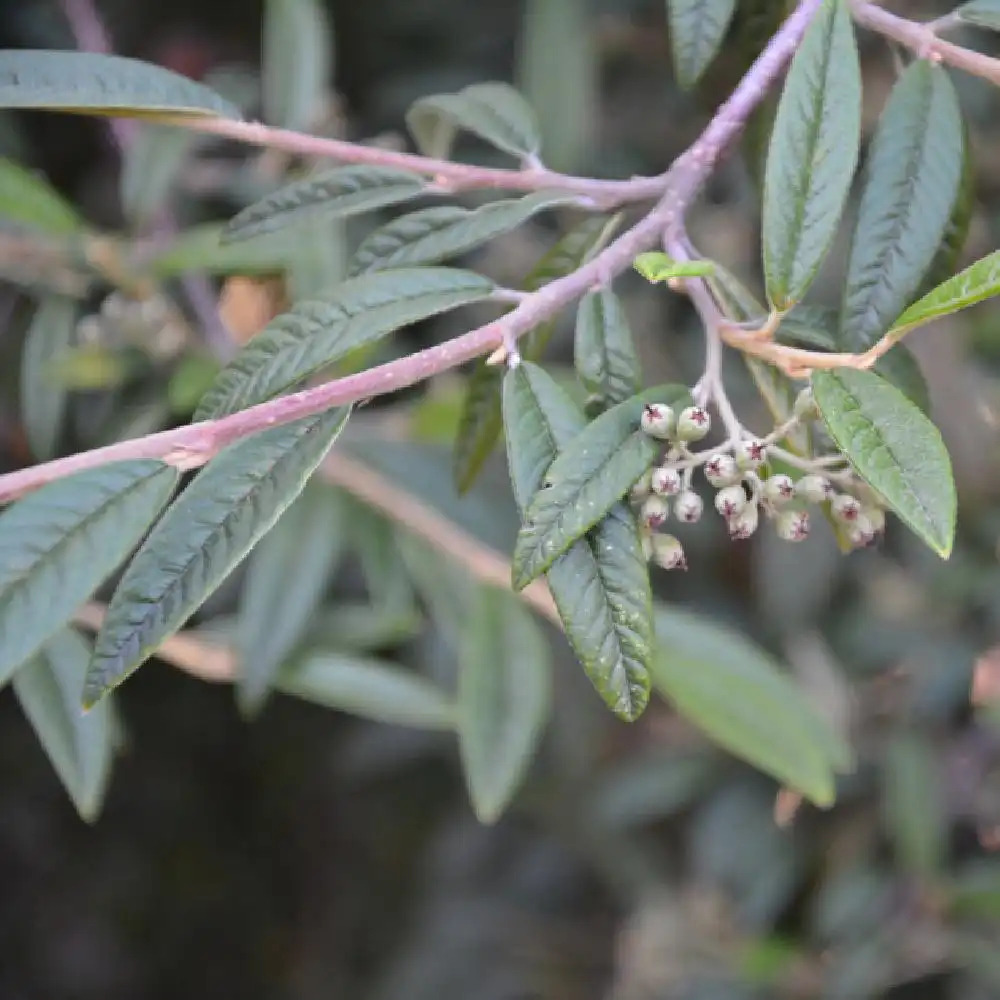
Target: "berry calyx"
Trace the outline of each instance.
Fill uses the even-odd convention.
[[[640,422],[641,429],[648,435],[657,439],[666,440],[673,436],[676,426],[676,418],[673,408],[666,404],[656,403],[651,403],[643,406]]]
[[[838,521],[844,524],[854,524],[860,516],[862,511],[861,503],[853,496],[849,494],[838,494],[831,500],[831,515]]]
[[[681,492],[683,485],[682,476],[678,470],[670,466],[664,466],[653,470],[651,474],[650,486],[653,493],[663,496],[675,496]]]

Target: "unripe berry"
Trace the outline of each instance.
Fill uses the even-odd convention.
[[[787,510],[780,513],[776,520],[776,528],[778,536],[783,540],[791,542],[797,542],[805,540],[810,534],[810,520],[808,512],[799,510]]]
[[[695,442],[704,438],[709,432],[711,428],[711,420],[707,411],[703,407],[691,406],[682,410],[677,419],[676,434],[679,440],[685,442]]]
[[[640,420],[641,429],[649,436],[659,439],[668,439],[673,435],[676,425],[676,419],[674,411],[668,404],[652,403],[644,405]]]
[[[846,525],[846,537],[851,546],[856,549],[869,547],[874,544],[877,538],[877,533],[872,523],[866,515],[858,513],[851,523]]]
[[[886,521],[885,516],[885,512],[881,507],[875,506],[863,505],[861,515],[868,518],[872,525],[873,531],[877,534],[884,534]]]
[[[747,506],[747,498],[743,487],[739,485],[733,485],[724,488],[716,495],[714,503],[719,514],[727,520],[731,519],[741,514]]]
[[[644,524],[651,529],[656,529],[666,522],[669,516],[670,510],[669,504],[664,498],[654,495],[648,498],[643,505],[641,517]]]
[[[687,569],[687,562],[683,548],[677,537],[667,534],[653,536],[652,540],[653,550],[653,560],[664,570]]]
[[[796,495],[809,503],[820,504],[832,498],[834,494],[834,488],[828,479],[820,475],[813,474],[802,477],[796,484]]]
[[[681,493],[676,500],[674,508],[675,514],[680,521],[691,524],[697,522],[701,519],[704,505],[701,497],[695,492],[688,490]]]
[[[737,465],[741,470],[746,471],[757,470],[767,459],[767,448],[763,441],[756,439],[748,439],[739,442],[735,449],[735,457]]]
[[[819,413],[811,387],[805,387],[797,396],[793,406],[793,412],[794,416],[803,421],[810,421],[818,418]]]
[[[795,484],[789,476],[782,474],[770,476],[763,484],[763,495],[767,502],[776,507],[780,507],[788,503],[795,495]]]
[[[831,513],[835,520],[845,524],[850,524],[857,521],[861,513],[861,504],[854,496],[847,494],[839,494],[831,500]]]
[[[741,477],[734,458],[730,454],[718,453],[710,457],[706,462],[704,468],[704,474],[710,485],[716,488],[721,488],[737,484]]]
[[[745,540],[750,538],[757,529],[759,521],[758,507],[754,504],[748,504],[740,514],[729,520],[728,525],[731,540]]]
[[[683,484],[682,477],[678,470],[670,466],[664,466],[653,470],[651,476],[651,488],[654,493],[664,496],[674,496],[681,492]]]

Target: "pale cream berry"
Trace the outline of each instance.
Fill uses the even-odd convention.
[[[767,447],[764,442],[758,439],[746,439],[738,443],[735,449],[735,457],[737,465],[742,471],[753,471],[763,465],[767,458]]]
[[[886,520],[885,512],[883,508],[876,506],[863,505],[861,515],[868,518],[872,525],[873,531],[877,534],[883,534],[885,530]]]
[[[840,494],[832,497],[830,510],[834,519],[844,524],[855,523],[861,514],[861,503],[854,496],[847,494]]]
[[[668,534],[655,535],[652,540],[653,550],[653,561],[664,570],[687,569],[687,563],[683,547],[677,538]]]
[[[652,403],[644,405],[640,420],[640,425],[643,432],[652,437],[664,440],[673,436],[676,426],[676,417],[673,409],[669,405],[660,403]]]
[[[763,484],[762,491],[765,500],[773,507],[782,507],[794,498],[796,490],[795,484],[789,476],[782,474],[777,474],[768,478]]]
[[[659,496],[652,495],[643,503],[641,518],[643,523],[650,529],[655,530],[668,520],[670,512],[670,506],[667,500]]]
[[[662,496],[675,496],[681,492],[683,485],[682,476],[678,470],[670,466],[664,466],[653,470],[651,476],[651,486],[652,492]]]
[[[733,485],[721,489],[715,498],[714,503],[716,509],[722,517],[728,520],[741,514],[747,506],[747,498],[744,488],[739,485]]]
[[[676,435],[681,442],[695,442],[704,438],[709,432],[711,428],[711,420],[707,410],[701,407],[693,406],[682,410],[677,418]]]
[[[856,549],[871,547],[877,539],[877,533],[873,524],[867,516],[859,512],[851,522],[846,524],[846,536],[849,544]]]
[[[701,497],[695,492],[688,490],[683,492],[678,496],[674,506],[674,512],[679,521],[690,524],[698,522],[702,516],[704,505]]]
[[[796,485],[795,490],[798,497],[810,503],[819,504],[831,499],[834,495],[835,491],[831,483],[824,475],[811,474],[801,478]]]
[[[728,521],[729,536],[733,540],[745,540],[750,538],[757,529],[759,521],[758,507],[754,504],[748,504],[743,512]]]
[[[778,536],[785,541],[794,542],[799,542],[808,538],[810,531],[810,520],[808,512],[799,510],[788,510],[780,512],[776,520],[776,528]]]
[[[705,477],[709,484],[717,489],[733,485],[740,481],[741,475],[735,460],[730,454],[718,453],[709,457],[704,466]]]

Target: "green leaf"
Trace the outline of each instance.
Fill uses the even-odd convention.
[[[413,607],[387,603],[381,605],[358,603],[343,603],[319,613],[305,638],[305,644],[313,651],[337,651],[367,652],[390,648],[417,637],[425,623],[422,615]]]
[[[918,326],[957,312],[983,301],[1000,293],[1000,251],[995,251],[944,282],[904,311],[891,328],[891,334],[896,340]]]
[[[852,769],[852,752],[832,730],[792,680],[763,651],[723,625],[692,613],[659,605],[654,614],[659,649],[652,666],[654,685],[687,720],[704,730],[718,744],[824,808],[833,804],[835,793],[834,773]]]
[[[307,377],[359,347],[373,342],[398,328],[488,297],[494,289],[492,281],[471,272],[446,268],[412,268],[360,276],[341,283],[324,300],[300,302],[292,312],[281,315],[258,334],[220,374],[196,411],[195,420],[220,417],[263,401],[288,390]]]
[[[244,240],[269,234],[288,226],[314,221],[320,215],[330,218],[345,218],[412,199],[424,193],[426,186],[424,179],[415,174],[393,168],[362,165],[349,165],[306,177],[283,187],[244,209],[231,219],[223,231],[223,242]]]
[[[724,39],[736,6],[735,0],[667,0],[669,22],[674,70],[678,81],[683,88],[688,89],[694,86],[716,56]]]
[[[430,730],[451,730],[455,728],[455,707],[449,694],[421,676],[376,660],[344,654],[314,653],[278,675],[275,686],[282,692],[334,709],[379,722]]]
[[[944,559],[951,553],[955,531],[956,493],[949,457],[939,431],[923,413],[898,390],[870,371],[840,369],[827,372],[814,372],[811,380],[816,401],[830,435],[856,471],[915,533]]]
[[[458,698],[458,724],[461,759],[474,810],[480,822],[489,824],[498,820],[522,782],[533,757],[551,707],[551,669],[547,642],[532,617],[514,597],[501,591],[483,588],[471,618],[466,623],[461,651]]]
[[[120,184],[121,203],[126,216],[135,227],[148,224],[168,203],[172,188],[193,149],[201,137],[183,128],[146,123],[137,134],[136,141],[130,144],[124,154]]]
[[[112,598],[87,675],[84,691],[85,705],[92,706],[153,655],[162,641],[177,631],[247,555],[299,493],[346,423],[350,410],[341,408],[258,433],[227,448],[197,476],[159,521],[125,571]]]
[[[763,218],[763,255],[768,297],[774,308],[784,311],[802,299],[820,267],[834,239],[856,169],[860,146],[861,112],[861,72],[852,23],[845,0],[825,0],[808,27],[786,78],[770,142],[765,179]]]
[[[454,446],[453,479],[459,492],[464,493],[471,487],[493,449],[502,428],[501,395],[503,372],[481,362],[472,372]],[[539,260],[524,282],[525,291],[536,291],[549,282],[572,272],[584,264],[606,244],[618,222],[618,217],[589,216],[566,234]],[[555,328],[555,318],[538,326],[522,340],[521,356],[530,361],[539,360]]]
[[[651,596],[648,570],[634,517],[626,504],[619,504],[582,539],[572,545],[547,571],[548,584],[574,652],[603,700],[622,720],[634,721],[646,707],[649,694],[649,661],[652,651]],[[587,425],[583,417],[553,380],[540,367],[524,362],[506,375],[503,390],[503,406],[509,466],[515,498],[522,513],[537,491],[552,461]]]
[[[638,255],[633,262],[633,266],[638,273],[651,283],[664,282],[674,278],[711,276],[715,269],[715,265],[709,261],[676,260],[664,252],[648,251]]]
[[[872,370],[897,388],[913,403],[926,414],[930,415],[931,408],[930,391],[921,369],[915,357],[905,345],[898,345],[878,360]]]
[[[240,119],[239,109],[207,87],[159,66],[119,56],[67,51],[24,50],[0,50],[0,107],[131,117],[218,117]]]
[[[85,222],[76,211],[44,178],[9,159],[0,157],[0,218],[29,227],[39,232],[54,235],[68,235],[79,232],[85,228]]]
[[[289,130],[306,131],[315,127],[324,110],[324,101],[332,70],[331,29],[325,5],[319,0],[267,0],[264,12],[263,47],[263,104],[265,121]]]
[[[65,625],[79,608],[127,556],[167,501],[177,481],[178,471],[157,461],[137,460],[103,465],[54,482],[29,495],[0,515],[0,685],[4,684],[16,670]]]
[[[966,22],[983,28],[1000,31],[1000,2],[996,0],[971,0],[955,9],[952,15]]]
[[[483,83],[470,86],[457,93],[428,96],[415,102],[406,115],[407,124],[420,150],[428,156],[445,157],[449,154],[456,130],[464,130],[476,135],[491,145],[520,158],[536,156],[540,146],[539,126],[531,108],[516,90],[504,83]]]
[[[926,878],[937,874],[941,869],[946,849],[947,830],[946,825],[947,807],[944,801],[940,774],[934,751],[925,739],[910,733],[901,732],[893,735],[886,748],[882,772],[882,794],[885,828],[894,844],[898,864],[910,874]]]
[[[240,656],[237,701],[247,715],[255,714],[263,705],[270,689],[282,666],[304,638],[323,599],[329,578],[340,550],[342,535],[342,510],[337,492],[321,484],[309,484],[250,555],[240,603],[240,624],[237,641]]]
[[[837,334],[839,323],[839,315],[836,309],[808,304],[800,304],[791,309],[783,318],[776,338],[783,343],[815,350],[833,352],[837,351]]]
[[[639,429],[643,405],[654,401],[667,403],[677,408],[689,404],[690,397],[686,387],[670,385],[654,388],[614,406],[592,422],[564,448],[546,472],[542,486],[525,511],[523,524],[516,541],[513,559],[513,582],[515,589],[520,590],[551,566],[555,559],[593,527],[617,504],[652,463],[659,449],[658,443]]]
[[[424,209],[397,218],[369,235],[357,250],[350,268],[352,275],[384,269],[437,263],[457,256],[516,228],[541,211],[567,204],[570,200],[567,196],[541,191],[516,199],[496,201],[471,210],[456,206],[437,206]]]
[[[66,393],[52,373],[53,362],[58,362],[69,351],[75,336],[78,306],[72,299],[50,294],[41,299],[26,334],[21,361],[20,384],[20,401],[25,429],[33,455],[41,462],[55,457],[63,424],[66,405]]]
[[[602,409],[621,402],[637,393],[642,385],[639,362],[623,306],[619,298],[609,289],[589,293],[582,298],[578,307],[574,347],[575,367],[584,386],[599,402]]]
[[[110,699],[86,714],[79,708],[84,677],[91,652],[89,643],[72,629],[64,629],[51,638],[33,658],[13,676],[13,691],[52,765],[80,815],[87,822],[93,822],[100,812],[111,771],[114,747],[114,723]]]
[[[273,239],[262,239],[232,244],[221,243],[221,235],[225,225],[217,223],[205,223],[182,232],[172,238],[168,246],[151,260],[147,268],[151,274],[162,279],[168,279],[193,271],[200,271],[210,275],[248,275],[281,273],[286,270],[294,255],[294,250],[285,234]]]
[[[1000,919],[1000,865],[996,860],[978,859],[965,864],[955,875],[949,889],[951,911],[959,915],[984,918],[992,920]]]
[[[840,345],[844,350],[861,351],[875,344],[912,299],[932,263],[948,227],[962,175],[964,142],[961,113],[952,84],[945,69],[922,60],[912,63],[897,82],[883,112],[869,154],[857,225],[853,234],[841,319]]]

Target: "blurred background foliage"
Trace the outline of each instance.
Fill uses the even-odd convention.
[[[451,737],[369,722],[278,696],[250,723],[241,718],[231,693],[155,664],[122,689],[123,745],[101,820],[92,828],[80,823],[8,689],[0,693],[0,998],[361,997],[382,1000],[865,998],[983,1000],[1000,994],[1000,711],[1000,563],[1000,308],[994,303],[912,335],[938,420],[953,453],[961,503],[956,554],[944,564],[894,522],[882,547],[843,558],[826,532],[793,549],[764,532],[735,548],[710,521],[686,540],[691,571],[654,579],[660,597],[732,625],[785,661],[828,716],[849,731],[860,761],[831,812],[815,811],[712,745],[658,701],[634,727],[613,719],[558,640],[554,716],[525,788],[500,824],[483,828],[472,816]],[[539,111],[550,165],[599,177],[659,172],[687,145],[769,35],[783,4],[743,0],[722,56],[693,95],[675,86],[662,0],[331,0],[332,81],[327,103],[297,123],[333,134],[398,144],[405,110],[415,98],[491,78],[516,81]],[[56,442],[27,441],[18,414],[18,369],[30,308],[24,287],[55,287],[80,296],[74,347],[56,374],[71,389],[63,452],[187,420],[218,361],[281,306],[339,271],[359,234],[352,224],[325,230],[305,249],[275,247],[292,285],[233,277],[222,286],[223,322],[204,323],[169,297],[129,312],[93,277],[93,257],[27,251],[16,230],[0,229],[0,469],[17,468]],[[92,225],[169,245],[169,230],[218,221],[277,184],[288,164],[147,129],[122,170],[105,125],[89,119],[0,116],[0,153],[40,169]],[[417,548],[346,496],[331,547],[341,554],[316,617],[338,649],[378,653],[448,682],[454,669],[454,633],[464,611],[462,572]],[[517,526],[499,453],[466,498],[455,497],[448,454],[463,382],[456,376],[363,409],[344,444],[503,553]],[[100,7],[119,50],[204,78],[259,114],[262,7],[244,0],[180,0],[168,5],[105,0]],[[690,221],[695,245],[757,286],[759,127],[720,169]],[[649,383],[694,380],[701,364],[699,328],[686,303],[631,276],[620,281]],[[1000,96],[977,80],[955,76],[972,132],[976,201],[963,263],[995,248],[1000,217]],[[72,47],[74,39],[53,0],[8,0],[0,9],[0,47]],[[544,216],[474,255],[471,265],[514,285],[552,242],[557,216]],[[868,132],[895,75],[892,54],[881,40],[863,37]],[[209,635],[229,634],[245,574],[236,574],[195,623]],[[448,316],[413,328],[379,350],[402,353],[461,331]],[[570,316],[564,316],[548,351],[553,362],[571,364]],[[844,255],[833,255],[816,290],[835,300]],[[369,620],[343,615],[368,593],[380,612]],[[943,14],[948,3],[906,3],[907,16]],[[264,55],[270,59],[324,60],[323,48]],[[192,277],[160,262],[167,290]],[[294,119],[294,91],[268,97]],[[754,391],[744,378],[740,412],[753,412]],[[969,33],[968,44],[996,49],[996,38]]]

